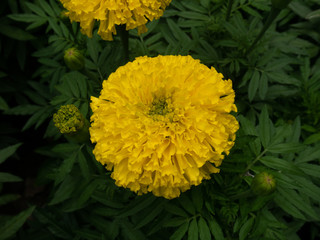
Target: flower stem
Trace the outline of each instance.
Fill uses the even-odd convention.
[[[257,43],[263,36],[268,29],[279,14],[281,10],[276,8],[272,7],[267,19],[261,31],[247,51],[246,54],[247,55],[252,51]]]
[[[127,30],[126,29],[126,25],[120,25],[118,29],[119,29],[120,36],[122,43],[124,51],[124,58],[126,64],[129,60],[129,34]]]
[[[226,21],[228,21],[230,17],[233,3],[233,0],[229,0],[228,3],[226,17]]]

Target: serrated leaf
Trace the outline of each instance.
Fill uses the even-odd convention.
[[[170,240],[181,240],[188,230],[189,224],[189,222],[186,222],[180,226],[174,233],[174,234],[170,236]]]
[[[202,239],[211,239],[211,236],[210,231],[205,219],[201,217],[200,217],[198,221],[199,235],[201,240]]]
[[[0,198],[0,206],[1,206],[14,201],[20,198],[21,196],[17,194],[3,194],[5,195],[1,195]]]
[[[281,143],[271,146],[268,147],[268,151],[274,153],[296,153],[304,149],[305,147],[305,146],[299,143]]]
[[[210,221],[208,221],[208,225],[212,235],[213,235],[214,239],[217,240],[223,240],[225,239],[221,228],[218,223],[217,223],[215,219],[210,219]]]
[[[251,102],[254,98],[256,94],[257,90],[259,86],[260,79],[260,75],[259,71],[254,71],[249,83],[248,92],[249,101]]]
[[[2,163],[16,152],[16,151],[22,144],[23,143],[19,143],[14,145],[13,145],[0,150],[0,164]]]
[[[198,240],[198,227],[197,220],[195,217],[191,222],[188,229],[188,240]]]
[[[311,217],[315,220],[319,220],[319,216],[317,215],[315,211],[310,204],[307,204],[301,196],[294,190],[290,189],[278,188],[277,191],[290,203],[298,209]]]
[[[259,86],[259,97],[263,100],[265,99],[268,91],[268,79],[265,73],[262,73],[261,76]]]
[[[246,221],[240,229],[239,236],[239,240],[245,240],[247,236],[251,229],[254,222],[254,218],[251,217],[250,219]]]
[[[169,203],[168,204],[167,203],[165,207],[166,211],[167,211],[175,215],[180,216],[187,218],[188,216],[188,214],[181,208],[172,203],[173,204]]]
[[[19,177],[11,174],[10,173],[0,172],[0,183],[7,182],[19,182],[23,180]]]
[[[288,172],[299,175],[304,175],[304,173],[295,165],[291,162],[286,160],[271,156],[265,156],[259,159],[259,161],[265,165],[269,167],[274,169],[283,171],[284,172]]]
[[[259,125],[260,139],[264,148],[267,148],[269,145],[271,137],[271,129],[269,116],[268,111],[266,106],[264,106],[261,113],[259,117]]]
[[[163,210],[165,202],[160,202],[160,203],[156,205],[156,207],[152,210],[137,224],[135,228],[138,229],[144,226],[149,223],[157,217]]]
[[[196,213],[195,207],[189,197],[185,194],[181,195],[178,199],[179,202],[182,207],[188,212],[192,215],[195,215]]]
[[[61,182],[67,175],[72,169],[75,162],[77,156],[77,152],[74,152],[72,155],[67,158],[65,158],[59,168],[57,169],[57,173],[55,175],[55,183],[57,184]]]
[[[0,110],[8,110],[9,108],[9,107],[5,100],[0,96]]]
[[[128,221],[121,221],[122,231],[127,237],[128,239],[133,240],[142,240],[146,239],[143,233],[140,231],[136,229],[134,229],[132,224]]]
[[[318,142],[320,142],[320,133],[315,133],[317,134],[313,134],[308,137],[304,140],[304,144],[308,145],[311,144]]]
[[[78,179],[74,177],[68,175],[60,185],[56,191],[52,199],[48,204],[49,205],[54,205],[62,202],[69,198],[71,198],[70,197],[75,189],[77,184],[78,184]]]
[[[286,212],[290,215],[294,217],[299,219],[306,220],[305,216],[293,205],[289,202],[283,197],[280,195],[276,195],[274,199],[275,203]]]
[[[29,33],[17,27],[8,25],[0,24],[0,33],[10,38],[21,41],[25,41],[32,40],[36,39],[36,37]]]
[[[120,214],[119,217],[125,217],[133,215],[137,213],[145,208],[151,204],[156,200],[156,197],[152,195],[148,195],[146,196],[140,197],[136,199],[137,200],[128,206],[128,207],[124,209],[123,213]]]
[[[84,177],[84,178],[88,180],[89,179],[91,174],[90,173],[89,164],[88,166],[87,160],[81,150],[80,152],[79,150],[77,158],[79,163],[82,174]]]
[[[198,213],[199,212],[202,210],[204,200],[203,202],[203,195],[201,189],[201,187],[199,186],[196,187],[191,190],[191,197],[193,204],[195,207]]]
[[[11,217],[4,223],[0,226],[0,239],[4,239],[3,240],[7,239],[15,234],[22,226],[35,209],[35,206],[33,206],[24,211],[20,213],[16,216]]]

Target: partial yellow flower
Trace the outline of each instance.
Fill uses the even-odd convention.
[[[91,107],[93,112],[90,129],[91,141],[97,143],[93,152],[97,160],[106,166],[107,170],[113,170],[111,177],[115,179],[117,185],[128,188],[139,194],[151,192],[155,195],[171,199],[179,196],[181,192],[188,190],[191,186],[200,184],[203,179],[209,179],[211,173],[218,173],[222,160],[234,144],[235,134],[239,127],[237,120],[229,112],[237,110],[234,102],[235,94],[232,88],[232,80],[223,80],[223,75],[213,68],[209,68],[190,56],[159,56],[154,58],[141,57],[119,68],[105,81],[99,98],[92,97]]]
[[[126,25],[126,30],[138,28],[139,34],[147,31],[145,24],[149,21],[160,18],[163,14],[166,7],[170,4],[171,0],[89,0],[91,1],[83,0],[60,0],[64,7],[69,11],[67,14],[71,21],[80,22],[81,29],[83,33],[90,37],[92,36],[92,31],[95,21],[100,21],[100,25],[98,33],[104,40],[112,40],[112,34],[116,34],[116,25]]]

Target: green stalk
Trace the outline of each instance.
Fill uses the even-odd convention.
[[[271,10],[265,23],[263,28],[252,44],[247,51],[246,54],[247,55],[253,50],[258,41],[262,38],[265,33],[269,28],[273,22],[279,14],[281,10],[281,9],[276,8],[272,6]]]
[[[127,30],[126,29],[126,25],[122,25],[118,26],[118,28],[119,32],[123,47],[124,51],[124,58],[126,64],[129,60],[129,34]]]
[[[226,17],[226,21],[228,21],[230,17],[233,3],[233,0],[229,0],[228,3]]]

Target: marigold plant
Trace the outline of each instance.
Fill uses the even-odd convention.
[[[166,7],[170,4],[171,0],[123,0],[119,1],[111,0],[93,0],[89,1],[81,0],[60,0],[63,5],[68,11],[66,14],[71,19],[69,20],[79,22],[83,33],[90,37],[92,36],[92,31],[95,21],[100,21],[98,33],[104,40],[112,40],[112,34],[116,34],[116,25],[126,25],[126,30],[138,28],[139,34],[145,32],[147,29],[145,25],[149,20],[151,21],[162,16]]]
[[[96,143],[94,153],[97,160],[106,166],[108,170],[113,170],[112,176],[116,181],[117,185],[129,188],[139,194],[150,192],[157,196],[162,196],[169,199],[177,197],[192,186],[200,184],[203,179],[209,179],[211,173],[218,173],[224,154],[228,154],[235,141],[235,133],[238,129],[238,122],[229,112],[237,110],[234,101],[235,94],[232,88],[232,80],[223,80],[223,75],[212,68],[210,69],[190,56],[159,56],[154,58],[140,57],[120,68],[103,82],[103,89],[99,98],[92,97],[91,107],[93,111],[90,133],[92,142]]]

